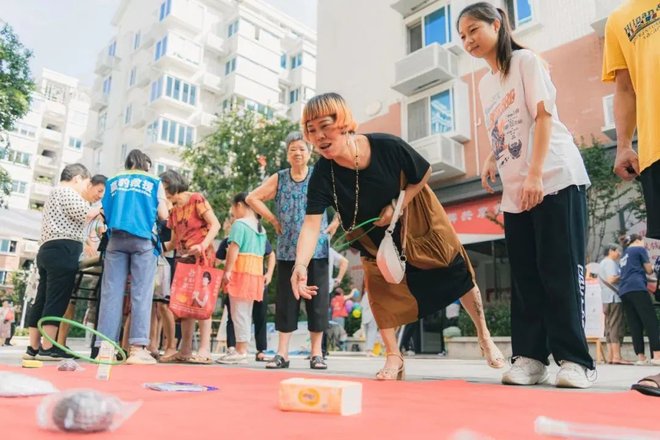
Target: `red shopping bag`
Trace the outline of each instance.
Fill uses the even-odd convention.
[[[171,290],[169,308],[177,318],[190,318],[203,320],[211,317],[215,307],[224,271],[211,267],[204,259],[193,264],[177,263]]]

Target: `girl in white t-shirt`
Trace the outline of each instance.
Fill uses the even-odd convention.
[[[555,384],[561,387],[586,388],[592,385],[590,370],[595,368],[589,353],[584,331],[584,308],[586,208],[586,188],[590,183],[579,151],[570,133],[560,120],[555,102],[557,93],[545,64],[532,52],[513,41],[506,12],[482,1],[466,7],[459,16],[456,24],[465,49],[473,57],[485,59],[489,68],[479,83],[479,92],[492,151],[485,162],[481,177],[483,186],[489,193],[494,192],[488,181],[494,182],[498,171],[503,185],[501,208],[504,212],[505,233],[512,275],[512,302],[511,313],[513,365],[503,376],[502,383],[517,385],[533,385],[548,380],[547,364],[550,353],[561,366]]]

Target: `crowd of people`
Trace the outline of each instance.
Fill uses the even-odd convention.
[[[220,223],[204,195],[189,191],[187,180],[174,170],[158,176],[150,175],[151,160],[139,150],[129,152],[123,171],[95,189],[87,168],[79,164],[67,165],[46,204],[37,264],[41,281],[28,320],[30,343],[25,356],[55,360],[70,355],[41,338],[35,324],[44,316],[62,316],[67,308],[84,242],[85,223],[101,215],[109,238],[105,247],[98,330],[115,341],[121,333],[125,291],[130,303],[130,323],[124,326],[129,346],[128,364],[156,364],[158,344],[150,339],[153,316],[161,323],[167,344],[161,362],[211,363],[211,319],[182,319],[180,345],[175,344],[174,318],[166,306],[152,311],[153,288],[160,254],[175,251],[171,270],[174,275],[178,264],[223,261],[222,302],[229,309],[230,351],[218,360],[224,364],[246,363],[253,323],[257,340],[256,359],[270,369],[288,369],[291,334],[297,329],[301,304],[305,304],[311,347],[309,368],[327,369],[324,337],[330,321],[342,328],[350,296],[336,288],[348,264],[330,248],[330,238],[339,228],[361,256],[365,279],[362,309],[367,347],[373,347],[377,328],[386,350],[384,366],[375,374],[378,380],[402,380],[405,376],[404,360],[396,336],[397,329],[460,301],[475,326],[482,355],[491,368],[505,368],[505,359],[491,338],[474,269],[439,200],[428,187],[431,165],[400,137],[379,133],[360,134],[347,102],[335,92],[312,97],[303,108],[300,132],[291,133],[284,141],[288,167],[267,178],[258,188],[232,196],[228,237],[215,249]],[[511,315],[512,364],[502,377],[503,384],[532,385],[547,382],[550,354],[560,367],[555,382],[558,387],[587,388],[595,382],[595,366],[589,352],[583,323],[586,226],[586,189],[591,183],[573,136],[558,117],[555,89],[544,61],[514,40],[506,12],[486,2],[471,4],[458,13],[456,27],[467,53],[486,62],[489,70],[479,83],[479,92],[492,150],[482,166],[482,187],[489,193],[498,173],[503,187],[501,205],[512,280]],[[617,83],[614,105],[618,142],[614,171],[624,179],[641,178],[648,216],[648,237],[660,238],[660,150],[658,146],[658,82],[648,78],[658,68],[658,37],[635,44],[636,35],[624,30],[625,24],[655,5],[649,0],[626,3],[611,16],[606,27],[603,79]],[[638,362],[660,363],[658,326],[646,288],[646,275],[653,272],[641,235],[629,236],[624,254],[617,245],[607,245],[598,276],[603,288],[610,362],[626,363],[621,354],[623,312],[627,317]],[[392,283],[377,257],[389,226],[394,248],[406,257],[403,281]],[[275,316],[278,344],[274,358],[265,357],[266,288],[277,270]],[[643,379],[638,386],[641,392],[658,393],[660,374]],[[270,245],[261,221],[271,223],[277,235],[275,247]],[[55,339],[59,326],[47,321],[43,332]],[[651,359],[644,357],[643,331],[650,338]],[[197,353],[193,353],[193,334],[197,323],[200,337]],[[206,293],[193,299],[203,308],[211,296]],[[635,126],[638,131],[638,154],[631,148]],[[169,239],[158,238],[160,229],[170,230]],[[319,157],[314,166],[309,165],[313,148]],[[102,198],[102,207],[90,205]]]

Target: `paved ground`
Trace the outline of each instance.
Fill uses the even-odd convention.
[[[452,359],[433,356],[417,356],[406,358],[406,372],[407,380],[428,380],[461,379],[477,383],[499,383],[502,371],[489,368],[484,361]],[[599,365],[597,369],[598,373],[598,381],[591,391],[602,392],[624,391],[629,389],[631,384],[645,376],[660,372],[660,367],[644,366],[625,366]],[[329,369],[325,372],[317,372],[321,375],[335,375],[354,377],[371,377],[383,365],[383,358],[369,358],[356,354],[338,354],[330,354],[328,361]],[[19,365],[21,357],[25,350],[26,340],[22,338],[15,338],[16,347],[0,347],[0,365]],[[291,371],[298,371],[309,373],[308,363],[303,356],[291,356]],[[84,346],[82,340],[73,340],[71,344],[72,348],[88,355],[88,350]],[[264,364],[252,361],[242,368],[264,369]],[[217,364],[213,366],[200,366],[200,368],[240,368],[233,366],[221,366]],[[553,379],[559,367],[551,365],[551,375]],[[580,392],[583,390],[567,390],[567,392]],[[552,384],[543,386],[551,388]]]

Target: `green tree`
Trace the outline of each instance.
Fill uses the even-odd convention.
[[[9,146],[5,132],[11,130],[15,121],[28,112],[31,99],[31,94],[35,86],[31,78],[29,63],[32,53],[22,45],[18,38],[9,25],[5,23],[0,29],[0,156],[4,156],[7,152],[6,150]],[[11,180],[6,170],[0,168],[0,206],[2,206],[11,189]]]
[[[620,178],[613,173],[613,156],[597,139],[592,139],[591,145],[585,145],[583,141],[580,146],[581,153],[586,169],[591,181],[591,185],[587,191],[588,231],[588,240],[587,255],[594,259],[598,258],[607,230],[608,222],[620,212],[625,209],[626,214],[640,220],[645,219],[644,204],[640,184],[636,180],[632,183],[623,182]],[[612,240],[616,237],[608,237],[608,240]]]
[[[29,272],[25,270],[19,270],[12,273],[11,280],[13,290],[9,296],[9,299],[15,304],[22,304],[27,286],[27,281],[29,274]]]
[[[297,124],[283,118],[267,119],[258,113],[247,110],[227,111],[220,115],[215,132],[199,143],[191,146],[184,151],[184,159],[192,171],[192,184],[195,189],[204,193],[215,210],[216,214],[220,219],[228,217],[231,197],[240,192],[249,191],[260,185],[266,177],[286,166],[286,155],[284,140],[288,133],[300,129]]]

